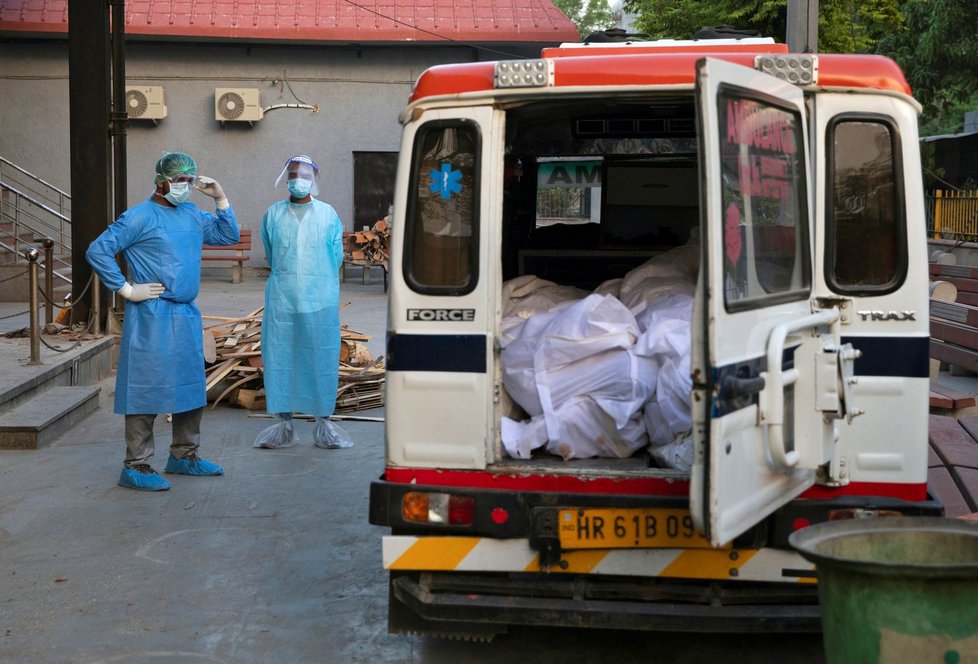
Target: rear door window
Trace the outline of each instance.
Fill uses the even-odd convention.
[[[894,125],[885,118],[843,116],[830,123],[827,139],[828,143],[826,281],[835,292],[856,295],[878,295],[895,290],[904,280],[907,265],[906,226],[901,206],[903,185],[897,160],[900,153],[899,137]]]
[[[806,166],[803,156],[801,119],[798,113],[762,98],[752,98],[731,90],[724,90],[718,97],[723,208],[724,294],[727,311],[739,311],[807,297],[811,281],[809,253]]]
[[[430,294],[460,295],[473,291],[477,281],[478,240],[479,130],[475,122],[460,120],[432,122],[421,128],[416,135],[406,233],[405,279],[414,291]]]

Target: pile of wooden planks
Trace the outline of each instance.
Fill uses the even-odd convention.
[[[213,408],[226,399],[233,405],[253,410],[265,409],[261,349],[261,329],[264,306],[241,318],[204,316],[204,351],[207,397]],[[336,412],[346,412],[383,406],[383,388],[385,377],[382,357],[374,359],[364,343],[370,339],[366,335],[348,329],[345,325],[341,327],[340,357]]]
[[[390,254],[389,241],[389,218],[386,217],[374,223],[372,229],[355,232],[351,239],[350,257],[352,261],[363,261],[368,263],[379,264],[387,262]]]
[[[226,397],[233,395],[231,402],[237,405],[238,392],[241,388],[256,390],[262,385],[261,326],[264,307],[260,307],[246,316],[239,319],[209,316],[204,316],[204,351],[207,397],[214,407]],[[222,321],[208,325],[207,321]]]

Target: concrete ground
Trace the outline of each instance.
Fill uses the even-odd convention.
[[[139,493],[116,486],[123,454],[122,418],[112,414],[114,376],[102,382],[101,408],[54,442],[35,451],[0,451],[0,662],[42,664],[125,662],[129,664],[308,662],[597,662],[766,662],[791,660],[797,664],[824,660],[819,635],[747,635],[711,636],[519,628],[489,644],[453,642],[386,633],[387,581],[381,565],[380,539],[386,531],[368,524],[368,486],[383,470],[383,423],[350,421],[343,424],[355,442],[353,449],[323,450],[311,445],[312,423],[298,423],[302,445],[282,450],[253,449],[253,439],[270,421],[249,416],[249,411],[220,406],[204,412],[202,454],[224,466],[226,475],[216,478],[168,477],[173,489],[160,493]],[[353,272],[342,288],[342,322],[373,337],[368,345],[375,356],[383,353],[386,300],[377,271],[366,285]],[[198,304],[205,315],[232,316],[250,312],[262,304],[264,280],[251,274],[241,285],[210,277],[204,281]],[[161,420],[156,424],[158,469],[165,463],[170,428]],[[8,345],[0,349],[0,364],[21,363],[27,352]],[[16,303],[2,305],[0,316],[17,312]],[[0,332],[18,327],[16,317],[5,320]],[[383,417],[383,408],[358,414]]]

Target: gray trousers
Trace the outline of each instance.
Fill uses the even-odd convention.
[[[127,448],[124,466],[131,467],[140,464],[149,464],[155,450],[155,441],[153,435],[153,427],[157,414],[125,415],[125,435]],[[199,447],[199,434],[203,408],[199,408],[194,410],[172,414],[172,440],[169,452],[179,460],[196,451]]]

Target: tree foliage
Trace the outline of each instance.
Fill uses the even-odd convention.
[[[784,16],[785,0],[626,0],[625,7],[635,15],[634,27],[654,39],[689,39],[701,27],[727,24],[746,29],[758,29],[765,35],[772,35],[780,24],[779,34],[784,34]]]
[[[893,58],[900,64],[915,95],[924,107],[921,123],[923,135],[961,131],[965,111],[978,109],[978,15],[974,0],[819,0],[819,51],[827,53],[879,53]],[[788,0],[625,0],[626,9],[635,15],[634,28],[655,38],[688,39],[701,27],[728,24],[744,29],[754,29],[781,42],[785,38]]]
[[[603,30],[613,26],[614,22],[610,8],[606,0],[553,0],[553,4],[559,9],[577,26],[582,38],[595,31]]]
[[[921,120],[923,135],[961,131],[965,111],[978,109],[978,17],[974,10],[974,0],[905,0],[903,4],[904,28],[880,41],[878,51],[895,59],[903,70],[915,96],[925,108]]]
[[[689,39],[701,27],[728,24],[744,29],[756,29],[762,34],[783,42],[786,34],[788,0],[626,0],[626,7],[636,15],[635,27],[655,38]],[[819,0],[819,52],[874,52],[877,41],[901,26],[900,0]]]

